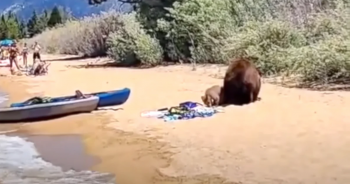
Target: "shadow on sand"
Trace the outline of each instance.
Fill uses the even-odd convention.
[[[178,65],[179,63],[172,62],[168,61],[165,61],[160,64],[158,64],[155,66],[150,65],[134,64],[125,64],[112,61],[102,62],[99,61],[107,57],[103,57],[99,56],[94,57],[86,56],[70,56],[72,57],[57,58],[44,60],[49,62],[64,61],[74,61],[82,62],[82,64],[74,65],[67,65],[68,68],[84,69],[97,68],[107,68],[112,67],[121,68],[140,69],[148,69],[156,67],[164,67]],[[93,59],[96,58],[97,60],[93,62],[85,63],[83,63],[85,59]]]
[[[84,69],[105,68],[109,68],[113,67],[118,68],[122,68],[139,69],[148,69],[158,67],[162,67],[173,66],[177,64],[171,63],[166,63],[155,66],[139,65],[135,65],[129,66],[131,65],[126,65],[114,62],[109,62],[107,63],[95,63],[91,64],[91,63],[76,65],[70,65],[66,66],[69,68]]]
[[[290,88],[303,89],[312,91],[331,92],[340,91],[349,92],[350,90],[350,85],[349,83],[350,79],[349,79],[346,81],[333,81],[327,84],[320,83],[314,82],[305,83],[301,84],[289,85],[291,84],[284,84],[272,83],[283,87]]]
[[[28,123],[41,122],[56,119],[62,118],[74,115],[87,114],[92,113],[90,112],[80,112],[76,113],[71,113],[62,115],[58,115],[45,118],[34,118],[23,120],[17,121],[19,120],[14,121],[10,121],[6,120],[7,121],[1,121],[0,119],[0,124],[4,124],[21,123]],[[118,108],[108,107],[104,107],[106,108],[101,108],[94,110],[97,111],[106,111],[111,110],[116,111],[123,110],[123,108]]]
[[[58,61],[66,61],[81,60],[90,58],[92,57],[82,56],[74,56],[70,57],[62,58],[48,59],[44,61],[48,61],[51,62]]]
[[[82,114],[87,114],[91,112],[81,112],[79,113],[72,113],[61,115],[53,116],[46,118],[32,118],[24,120],[19,120],[21,121],[16,120],[12,121],[2,121],[0,120],[1,125],[2,124],[13,123],[30,123],[39,122],[55,119],[63,118],[68,116]]]

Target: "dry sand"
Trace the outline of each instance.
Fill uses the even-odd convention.
[[[7,125],[11,127],[20,126],[21,131],[33,134],[78,134],[82,135],[87,152],[100,159],[100,163],[93,167],[94,170],[115,173],[118,184],[185,183],[222,183],[226,180],[233,183],[252,184],[312,184],[343,184],[350,182],[350,129],[348,108],[350,101],[350,92],[319,92],[296,89],[288,89],[265,83],[260,96],[262,100],[256,103],[241,107],[235,106],[226,107],[225,112],[210,118],[165,123],[161,120],[140,117],[140,112],[174,105],[187,100],[199,101],[203,91],[208,87],[215,84],[221,84],[221,80],[211,77],[218,72],[219,67],[202,67],[195,71],[186,66],[163,67],[152,69],[93,68],[87,69],[79,67],[97,59],[59,61],[51,63],[49,75],[40,77],[0,77],[1,87],[10,93],[13,101],[20,101],[34,95],[58,96],[72,94],[77,88],[86,93],[128,87],[133,90],[129,101],[119,109],[99,111],[89,114],[77,115],[49,121],[23,125]],[[49,60],[59,56],[43,56]]]

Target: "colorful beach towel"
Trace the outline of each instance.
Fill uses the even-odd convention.
[[[194,102],[186,102],[179,104],[179,106],[168,108],[159,109],[158,111],[152,111],[140,114],[142,115],[140,116],[147,117],[153,117],[162,119],[166,122],[169,122],[179,120],[185,120],[197,118],[203,118],[210,117],[217,113],[222,112],[222,111],[223,110],[218,107],[206,107],[198,103]]]

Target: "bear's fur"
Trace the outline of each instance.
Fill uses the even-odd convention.
[[[230,64],[227,70],[224,78],[223,89],[223,103],[227,104],[242,105],[250,103],[257,101],[261,86],[261,73],[249,59],[245,58],[239,58],[233,60]]]
[[[218,85],[216,85],[211,87],[206,90],[204,96],[201,97],[202,100],[205,105],[209,107],[216,106],[217,106],[221,105],[221,101],[222,87]]]

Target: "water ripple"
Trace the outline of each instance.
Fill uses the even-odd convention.
[[[0,135],[0,180],[2,184],[48,184],[46,183],[55,184],[114,184],[115,179],[112,174],[101,173],[90,171],[73,171],[73,170],[64,172],[61,168],[43,160],[35,148],[34,144],[25,140],[25,139],[18,137],[11,137],[3,135]]]

